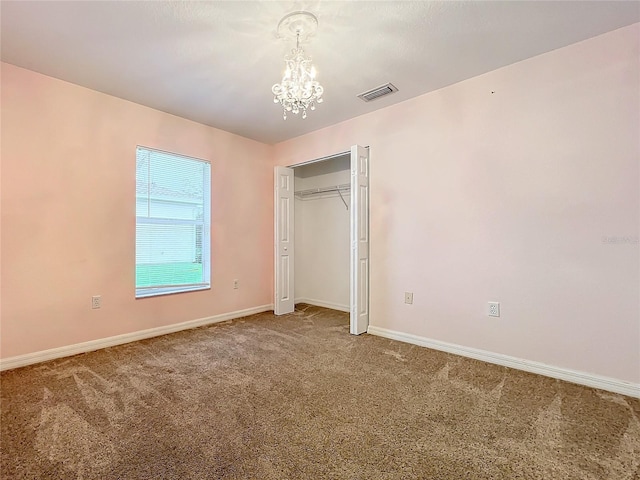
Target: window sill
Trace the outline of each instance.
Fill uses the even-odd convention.
[[[136,289],[136,293],[135,298],[145,298],[166,295],[197,291],[208,290],[211,288],[210,284],[203,284],[201,285],[192,285],[181,287],[163,287],[155,288],[153,287]]]

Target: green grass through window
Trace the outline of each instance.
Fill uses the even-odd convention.
[[[140,264],[136,265],[136,288],[158,285],[174,285],[198,283],[203,283],[203,275],[202,264],[196,263],[183,262],[183,263],[145,264]]]

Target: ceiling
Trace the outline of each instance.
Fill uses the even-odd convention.
[[[266,143],[272,144],[382,108],[518,61],[640,21],[640,2],[630,1],[349,1],[149,1],[93,1],[61,2],[1,1],[1,60],[16,65]],[[276,27],[283,15],[300,9],[314,13],[320,22],[316,34],[303,45],[317,67],[318,79],[325,89],[324,102],[304,120],[291,114],[283,121],[281,107],[273,103],[271,87],[282,78],[284,56],[293,46],[290,40],[277,38]],[[399,88],[398,92],[367,104],[355,96],[389,81]]]

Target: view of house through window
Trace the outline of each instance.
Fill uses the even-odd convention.
[[[210,164],[206,161],[137,146],[136,157],[136,297],[142,297],[210,288]]]

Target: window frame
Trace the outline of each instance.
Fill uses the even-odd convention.
[[[136,299],[211,289],[211,192],[212,188],[211,177],[211,161],[199,158],[136,144],[136,167],[138,153],[140,149],[168,156],[206,164],[209,167],[204,169],[203,188],[203,212],[202,219],[184,219],[165,217],[138,216],[136,207],[136,218],[135,243],[136,259],[134,266],[137,270],[138,230],[138,225],[191,225],[202,228],[202,244],[201,249],[203,282],[194,284],[160,285],[137,287],[134,282]],[[147,203],[151,200],[150,188],[147,188]],[[138,178],[138,172],[136,168],[136,185]],[[139,198],[136,190],[136,205]],[[180,202],[167,202],[171,203],[182,203]]]

